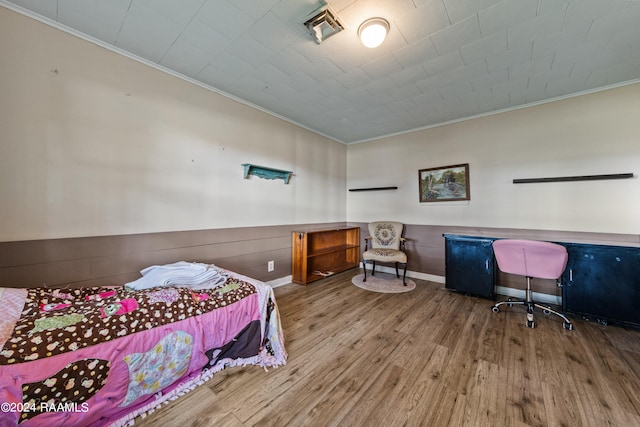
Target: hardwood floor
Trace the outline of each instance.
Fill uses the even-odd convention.
[[[440,284],[418,280],[416,290],[400,294],[383,294],[364,291],[351,284],[350,280],[359,270],[353,269],[307,286],[287,285],[274,289],[285,332],[285,343],[289,356],[287,365],[267,372],[257,367],[231,368],[215,375],[209,382],[136,423],[144,426],[421,426],[640,426],[640,331],[574,320],[575,331],[564,330],[560,319],[536,313],[537,329],[526,329],[524,310],[520,307],[506,308],[497,314],[490,311],[491,301],[449,292]]]

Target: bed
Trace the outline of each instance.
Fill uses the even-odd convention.
[[[266,368],[285,365],[286,357],[278,310],[272,289],[262,282],[213,266],[206,266],[207,271],[216,270],[214,279],[183,285],[148,273],[145,285],[70,289],[34,288],[30,289],[0,288],[0,426],[41,426],[45,425],[116,426],[131,424],[136,416],[150,412],[164,402],[175,399],[210,378],[214,373],[231,366],[257,365]]]

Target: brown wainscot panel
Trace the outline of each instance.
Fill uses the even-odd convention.
[[[265,281],[286,277],[291,274],[291,232],[295,229],[314,229],[345,226],[343,222],[324,224],[293,224],[270,226],[180,231],[155,233],[9,242],[0,242],[0,287],[73,286],[119,285],[138,278],[140,270],[151,265],[171,263],[182,260],[215,264],[254,278]],[[275,271],[267,272],[267,261],[275,261]]]

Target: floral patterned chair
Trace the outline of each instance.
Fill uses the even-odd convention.
[[[365,238],[365,249],[362,255],[364,271],[364,277],[363,281],[366,282],[367,274],[367,262],[373,263],[372,276],[375,274],[375,269],[376,263],[395,263],[396,275],[399,279],[398,265],[402,264],[404,271],[402,280],[406,287],[407,256],[405,250],[405,238],[401,237],[404,226],[402,223],[390,221],[381,221],[377,222],[373,222],[368,225],[370,236]]]

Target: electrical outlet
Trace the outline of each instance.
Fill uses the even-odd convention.
[[[274,261],[272,260],[270,261],[268,261],[267,267],[267,271],[270,272],[274,271],[275,267],[274,265]]]

